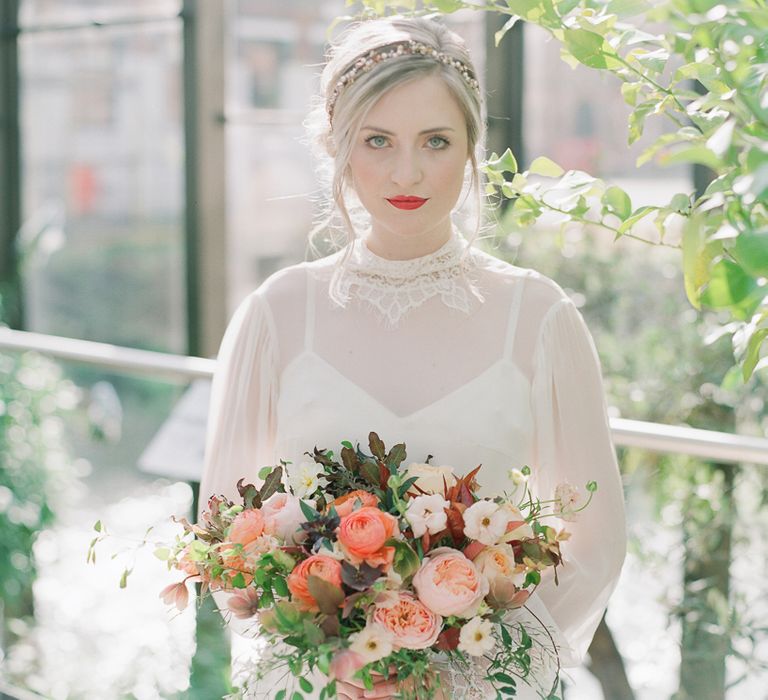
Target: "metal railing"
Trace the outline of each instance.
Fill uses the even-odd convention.
[[[180,381],[212,377],[216,364],[215,360],[127,348],[98,342],[74,339],[31,332],[0,328],[0,348],[19,351],[33,350],[56,358],[87,363],[115,370]],[[685,454],[719,462],[748,463],[768,465],[768,439],[700,429],[618,418],[610,418],[610,425],[615,446],[638,447],[659,452]]]

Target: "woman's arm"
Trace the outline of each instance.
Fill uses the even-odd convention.
[[[557,483],[567,482],[579,488],[585,496],[585,483],[595,480],[599,486],[591,504],[579,514],[577,521],[563,523],[573,536],[563,546],[564,565],[558,569],[559,586],[550,578],[542,583],[536,594],[555,623],[561,645],[561,661],[564,666],[578,665],[584,656],[619,576],[626,550],[626,538],[623,490],[609,428],[600,365],[593,341],[580,314],[570,299],[565,296],[551,306],[543,321],[535,351],[535,371],[532,394],[533,411],[536,429],[536,445],[532,479],[536,494],[543,499],[552,498]]]

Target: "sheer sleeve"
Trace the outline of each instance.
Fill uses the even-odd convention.
[[[276,337],[270,308],[257,290],[243,300],[230,320],[219,349],[210,400],[203,471],[199,492],[198,519],[211,495],[223,495],[237,503],[239,496],[236,485],[240,477],[256,483],[258,469],[271,463],[275,432],[275,411],[278,391]],[[253,622],[238,620],[227,608],[231,593],[216,591],[213,596],[230,629],[237,634],[252,636],[257,631]]]
[[[565,523],[572,536],[563,546],[564,565],[558,570],[559,586],[551,578],[542,582],[536,596],[556,626],[562,664],[567,667],[579,665],[583,659],[619,576],[626,550],[626,535],[623,492],[614,449],[611,441],[599,360],[592,339],[580,313],[569,298],[561,298],[550,307],[542,323],[534,355],[535,370],[532,395],[535,435],[534,487],[540,499],[552,498],[557,483],[568,482],[584,492],[585,483],[594,479],[599,487],[587,509],[578,514],[576,522]]]
[[[241,477],[256,482],[258,469],[271,463],[275,436],[275,412],[278,392],[277,369],[277,345],[274,324],[269,306],[257,290],[240,303],[229,323],[220,346],[212,387],[208,419],[203,473],[200,486],[198,517],[211,495],[223,495],[232,500],[239,500],[236,484]]]

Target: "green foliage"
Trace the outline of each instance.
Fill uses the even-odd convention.
[[[490,190],[515,201],[512,208],[518,226],[530,226],[545,213],[558,213],[561,225],[592,222],[618,236],[637,237],[632,229],[651,214],[663,245],[669,217],[675,215],[687,218],[687,232],[683,239],[686,294],[694,308],[722,308],[730,313],[732,324],[723,324],[733,335],[733,350],[747,380],[755,369],[768,366],[762,355],[768,335],[768,297],[765,290],[768,261],[768,145],[768,7],[759,0],[726,0],[718,3],[695,0],[667,0],[653,4],[630,0],[510,0],[480,4],[473,1],[363,2],[368,12],[451,12],[461,9],[481,9],[510,15],[510,20],[496,35],[497,45],[518,19],[539,25],[561,44],[561,58],[572,67],[583,65],[618,77],[624,101],[632,108],[628,124],[628,144],[638,141],[649,116],[660,116],[670,120],[676,129],[659,137],[638,156],[638,167],[654,159],[660,165],[698,164],[711,170],[711,182],[704,193],[677,193],[663,207],[633,206],[622,189],[579,171],[559,172],[557,166],[542,166],[538,159],[521,175],[511,153],[492,156],[485,165]],[[654,34],[643,28],[649,23],[666,28]],[[596,200],[602,207],[596,217],[590,206]]]
[[[72,383],[63,379],[59,366],[35,353],[0,355],[0,373],[3,377],[0,388],[0,511],[0,586],[6,619],[27,617],[33,614],[32,584],[37,573],[32,550],[38,533],[53,523],[56,510],[70,492],[74,482],[74,467],[66,445],[62,418],[76,406],[79,392]]]

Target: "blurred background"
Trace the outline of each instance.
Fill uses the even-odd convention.
[[[0,237],[2,322],[12,329],[177,356],[214,357],[228,318],[239,301],[275,270],[305,259],[319,189],[301,125],[318,80],[328,30],[335,17],[355,11],[343,0],[0,0]],[[173,537],[169,514],[188,516],[194,507],[204,440],[208,364],[195,371],[108,367],[109,361],[85,361],[74,345],[70,360],[20,348],[0,350],[0,624],[0,696],[20,699],[215,698],[229,692],[231,656],[220,618],[206,607],[172,615],[157,596],[174,576],[137,541]],[[623,446],[618,441],[630,526],[630,556],[586,666],[565,677],[562,696],[568,700],[768,699],[766,487],[766,466]],[[535,268],[559,281],[581,309],[600,349],[611,416],[755,436],[766,435],[765,387],[736,382],[729,341],[714,334],[707,315],[692,311],[683,292],[679,249],[610,238],[596,229],[514,229],[499,210],[493,230],[479,245],[517,265]],[[467,40],[489,98],[489,151],[513,150],[522,169],[538,155],[617,183],[636,201],[652,205],[693,189],[696,172],[687,167],[634,166],[638,153],[663,130],[650,121],[640,142],[627,147],[627,108],[616,83],[583,67],[573,69],[561,61],[557,45],[536,27],[518,24],[496,48],[492,36],[502,26],[492,13],[458,12],[445,20]],[[98,567],[85,562],[98,519],[117,536],[98,548]]]

